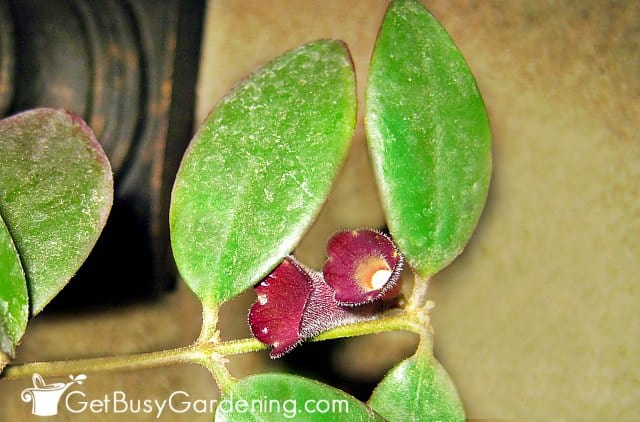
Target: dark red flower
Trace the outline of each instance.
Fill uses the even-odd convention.
[[[249,323],[252,335],[260,341],[273,347],[270,353],[270,358],[278,358],[292,349],[303,341],[331,328],[346,324],[373,318],[377,307],[371,306],[343,308],[334,301],[334,293],[322,278],[322,274],[307,268],[298,262],[294,257],[289,256],[255,288],[259,299],[253,304],[249,314]]]
[[[335,300],[342,305],[349,306],[358,305],[374,301],[381,298],[397,284],[403,265],[403,258],[396,248],[392,240],[386,235],[380,232],[372,230],[361,230],[357,231],[346,231],[335,234],[328,242],[327,251],[328,258],[323,269],[324,280],[335,292]]]
[[[260,341],[271,346],[270,358],[279,358],[303,341],[331,328],[351,323],[375,318],[385,305],[381,299],[391,292],[397,283],[403,260],[390,239],[384,234],[369,229],[356,232],[345,232],[334,235],[329,242],[328,249],[329,258],[322,272],[315,271],[304,266],[290,255],[255,288],[258,298],[251,308],[248,319],[252,334]],[[328,284],[327,276],[333,284]]]
[[[258,298],[252,307],[249,314],[249,324],[253,336],[263,343],[273,346],[270,356],[276,358],[289,351],[302,341],[300,326],[305,308],[309,302],[313,289],[313,281],[304,268],[292,257],[288,257],[255,288]]]

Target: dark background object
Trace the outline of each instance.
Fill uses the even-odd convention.
[[[62,107],[77,113],[89,123],[110,159],[115,177],[114,204],[107,224],[95,248],[87,261],[50,307],[126,302],[136,299],[154,297],[173,288],[177,276],[170,251],[168,213],[171,187],[182,155],[192,135],[197,74],[204,7],[204,1],[106,0],[101,1],[83,0],[0,0],[0,117],[35,107]]]
[[[1,1],[0,4],[0,116],[3,116],[10,104],[13,93],[14,57],[13,32],[13,28],[9,13],[9,8],[7,2]]]

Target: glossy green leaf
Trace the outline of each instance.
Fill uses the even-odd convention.
[[[379,421],[384,420],[363,403],[342,391],[316,381],[292,375],[274,373],[253,375],[238,381],[220,401],[216,410],[215,420],[219,422],[280,421],[286,420],[311,422],[338,421],[352,422]]]
[[[347,50],[341,42],[321,40],[291,50],[258,70],[226,96],[206,120],[192,141],[182,161],[173,190],[170,217],[172,247],[179,270],[185,281],[205,305],[214,305],[230,299],[258,281],[293,249],[318,212],[345,157],[354,130],[356,114],[355,76]]]
[[[436,273],[449,263],[462,251],[477,223],[486,199],[491,171],[490,130],[486,111],[475,81],[465,61],[446,31],[418,1],[398,0],[391,3],[383,21],[371,60],[366,97],[366,122],[369,145],[390,231],[409,263],[419,275],[426,276]]]
[[[0,353],[13,358],[15,348],[25,331],[29,314],[28,295],[25,276],[19,257],[7,228],[0,217]],[[0,356],[0,370],[1,372],[3,358]]]
[[[375,389],[368,403],[371,408],[391,422],[398,421],[439,421],[444,422],[465,421],[464,409],[454,385],[446,371],[433,356],[430,351],[420,347],[415,355],[405,360],[390,371]]]
[[[113,183],[110,165],[101,147],[86,124],[78,117],[62,110],[36,109],[13,116],[0,121],[0,213],[6,224],[20,256],[26,274],[32,314],[36,314],[62,289],[84,261],[93,247],[104,225],[112,203]]]

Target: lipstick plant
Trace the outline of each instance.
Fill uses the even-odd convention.
[[[478,222],[487,194],[491,169],[489,124],[483,101],[466,63],[448,34],[419,2],[412,0],[393,0],[383,20],[371,60],[365,98],[365,122],[369,148],[390,234],[371,229],[347,228],[328,239],[326,261],[322,269],[311,269],[290,254],[318,213],[345,158],[355,128],[357,103],[353,65],[346,44],[331,40],[320,40],[297,47],[258,69],[223,98],[201,126],[185,154],[173,188],[170,223],[173,252],[181,276],[203,304],[203,322],[200,337],[190,346],[139,355],[8,366],[2,376],[10,379],[38,373],[48,375],[78,371],[124,369],[189,362],[207,367],[215,378],[223,396],[249,400],[267,397],[271,400],[341,399],[349,404],[349,414],[333,414],[330,420],[465,420],[463,407],[452,381],[434,356],[427,295],[429,279],[459,256]],[[37,110],[0,121],[0,264],[0,353],[6,365],[26,328],[27,318],[39,312],[75,272],[97,239],[111,204],[112,184],[108,161],[88,128],[78,118],[57,110]],[[292,374],[268,373],[237,379],[227,370],[225,356],[269,349],[271,358],[278,358],[305,341],[319,341],[396,330],[412,331],[420,338],[415,354],[396,365],[377,386],[366,404],[333,387]],[[220,341],[217,312],[224,303],[254,286],[257,300],[248,312],[248,321],[254,338]],[[279,414],[230,412],[219,408],[215,420],[279,420]],[[411,294],[404,300],[397,300],[402,269],[415,275]],[[326,420],[327,414],[299,413],[298,420]]]

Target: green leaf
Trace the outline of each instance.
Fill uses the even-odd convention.
[[[78,117],[62,110],[37,109],[15,115],[0,121],[0,214],[5,221],[20,257],[26,274],[32,314],[37,314],[62,289],[84,261],[93,247],[104,225],[112,203],[113,183],[110,165],[101,147],[86,124]]]
[[[402,362],[390,371],[375,389],[368,403],[370,407],[389,421],[465,421],[464,409],[453,383],[445,370],[429,351],[420,346],[416,354]]]
[[[17,252],[8,230],[2,219],[0,217],[0,353],[12,357],[14,356],[15,348],[25,331],[29,314],[29,303],[25,275]],[[3,369],[0,362],[0,371]]]
[[[220,401],[216,410],[215,420],[219,422],[230,421],[281,421],[286,420],[311,422],[316,421],[323,422],[328,420],[335,421],[384,421],[381,417],[377,415],[363,403],[342,391],[316,381],[292,375],[274,373],[253,375],[238,381]]]
[[[398,0],[391,4],[383,21],[371,60],[366,97],[366,128],[375,171],[391,234],[413,269],[423,277],[436,273],[453,260],[462,250],[476,226],[487,196],[491,170],[490,130],[486,111],[475,81],[465,61],[446,31],[418,1]]]
[[[354,130],[356,113],[355,74],[346,47],[338,41],[321,40],[307,44],[285,53],[250,76],[223,99],[204,123],[192,141],[182,161],[173,190],[170,217],[172,247],[179,270],[185,281],[205,305],[214,306],[235,296],[261,279],[293,249],[318,212],[345,157]]]

